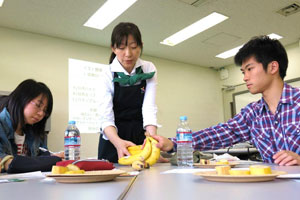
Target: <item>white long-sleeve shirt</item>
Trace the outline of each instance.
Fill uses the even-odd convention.
[[[157,116],[156,118],[157,111],[157,107],[155,102],[157,81],[157,71],[153,63],[139,59],[137,61],[130,75],[119,62],[116,57],[113,61],[109,66],[109,67],[104,70],[103,74],[103,78],[101,82],[101,91],[104,91],[101,97],[102,101],[100,107],[100,120],[102,133],[105,128],[109,126],[113,126],[117,128],[115,124],[115,119],[113,109],[114,84],[113,79],[114,72],[122,72],[126,75],[129,75],[131,76],[136,74],[136,68],[141,67],[144,73],[147,73],[155,71],[155,75],[150,79],[145,80],[147,84],[146,87],[145,94],[142,109],[143,121],[143,125],[144,129],[147,125],[152,125],[157,126]]]

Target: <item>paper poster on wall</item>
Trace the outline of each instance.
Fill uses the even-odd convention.
[[[69,120],[75,120],[77,126],[81,133],[96,133],[100,131],[100,122],[99,118],[100,100],[101,100],[100,96],[101,92],[100,83],[103,67],[107,67],[107,65],[85,61],[73,59],[69,59]]]

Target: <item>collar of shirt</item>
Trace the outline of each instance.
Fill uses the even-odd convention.
[[[289,85],[285,83],[284,82],[284,86],[280,101],[280,103],[285,104],[292,104],[294,103],[293,96],[293,87],[292,87]]]
[[[289,85],[285,83],[284,84],[284,85],[280,100],[278,104],[278,105],[285,104],[293,104],[292,93],[293,88]],[[263,111],[268,109],[268,107],[265,101],[262,96],[262,98],[258,101],[257,107],[258,105],[258,109],[261,115],[263,112]]]
[[[115,58],[111,64],[110,63],[111,68],[111,72],[122,72],[126,75],[133,75],[136,73],[136,68],[140,67],[141,65],[142,67],[142,62],[140,58],[137,60],[135,65],[131,73],[131,74],[128,73],[123,67],[118,60],[116,56]]]

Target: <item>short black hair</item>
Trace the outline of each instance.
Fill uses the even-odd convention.
[[[272,39],[267,36],[263,35],[264,36],[260,36],[254,37],[243,46],[238,52],[235,56],[234,59],[236,65],[241,66],[243,62],[250,58],[250,57],[254,56],[257,62],[262,63],[264,70],[267,71],[267,67],[269,63],[273,61],[277,61],[279,64],[279,72],[280,76],[283,80],[286,75],[286,73],[288,65],[288,59],[286,51],[282,44],[276,39]]]
[[[138,26],[132,23],[128,22],[121,22],[114,28],[111,37],[111,47],[120,47],[121,43],[122,45],[122,41],[125,37],[126,42],[127,40],[129,35],[132,35],[136,42],[139,47],[141,47],[142,50],[143,48],[142,37],[139,29]],[[114,59],[116,55],[112,52],[110,57],[109,64],[111,64]]]
[[[48,118],[51,114],[53,106],[53,99],[52,94],[50,90],[44,83],[36,81],[32,79],[27,79],[20,83],[16,88],[16,89],[11,92],[10,95],[2,97],[0,101],[1,103],[0,107],[0,111],[6,108],[10,115],[12,122],[13,129],[16,130],[19,123],[24,131],[29,128],[32,129],[34,134],[43,138],[45,133],[45,125]],[[27,104],[38,96],[41,95],[48,100],[47,110],[46,111],[45,116],[42,120],[35,124],[31,125],[26,125],[24,117],[24,109]]]

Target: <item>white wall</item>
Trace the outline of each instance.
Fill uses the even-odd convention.
[[[284,80],[288,80],[300,77],[300,51],[299,42],[292,44],[285,47],[288,55],[289,63],[287,71],[287,74]],[[239,67],[235,65],[231,65],[225,68],[227,68],[228,69],[229,73],[229,78],[225,80],[221,81],[221,85],[238,85],[243,83],[243,77]],[[233,100],[232,96],[234,93],[247,90],[247,88],[245,85],[237,87],[232,91],[223,91],[224,114],[224,119],[227,120],[231,117],[230,108],[230,104]]]
[[[29,78],[33,78],[37,80],[46,83],[53,93],[54,101],[53,113],[51,117],[51,130],[48,141],[49,148],[53,151],[58,151],[63,149],[63,139],[64,133],[68,120],[68,58],[74,58],[93,62],[97,62],[106,64],[110,55],[110,49],[105,47],[98,46],[72,41],[19,31],[3,28],[0,27],[0,90],[11,91],[22,81]],[[159,134],[169,137],[175,136],[175,131],[178,121],[179,115],[187,115],[190,121],[191,127],[195,130],[215,124],[223,120],[223,115],[222,94],[219,86],[220,82],[218,73],[210,69],[147,56],[146,55],[141,58],[154,62],[158,70],[158,89],[157,94],[158,116],[158,122],[164,126],[158,130]],[[82,134],[82,157],[92,157],[97,155],[98,141],[99,135],[95,134]]]

